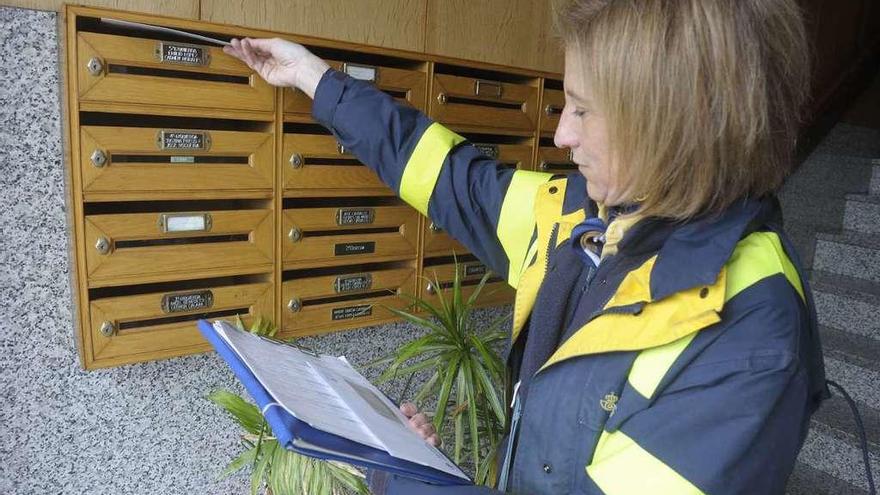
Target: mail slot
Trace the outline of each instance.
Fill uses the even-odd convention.
[[[320,195],[395,195],[372,170],[360,162],[331,135],[299,133],[284,134],[282,173],[283,186],[287,197]]]
[[[365,271],[356,267],[349,269],[339,269],[331,274],[296,274],[283,283],[282,292],[285,307],[283,311],[283,333],[300,334],[317,333],[322,330],[330,328],[338,329],[369,325],[388,320],[395,316],[385,307],[404,309],[410,304],[408,300],[400,297],[401,293],[414,294],[415,269],[410,267],[392,268],[374,268]]]
[[[408,104],[421,110],[425,109],[426,81],[426,74],[420,71],[386,66],[354,63],[335,60],[327,60],[328,64],[335,69],[345,73],[356,79],[368,81],[400,102]],[[284,100],[283,106],[285,114],[296,114],[303,116],[311,117],[312,105],[312,99],[301,91],[287,88],[283,92]]]
[[[562,89],[562,82],[547,80],[545,83],[545,88],[543,93],[542,108],[540,114],[540,131],[544,133],[554,134],[559,122],[559,120],[565,104],[564,93]]]
[[[272,271],[274,257],[274,221],[272,209],[220,210],[210,209],[194,211],[179,211],[175,210],[143,213],[111,213],[85,215],[86,262],[89,287],[99,287],[176,280],[182,277],[234,275]]]
[[[274,139],[271,133],[188,129],[94,126],[82,126],[80,131],[81,167],[84,193],[123,194],[126,199],[132,199],[132,193],[143,192],[249,190],[271,190],[273,186],[273,167]]]
[[[210,346],[201,336],[195,324],[198,319],[223,319],[234,320],[238,314],[247,325],[256,317],[272,318],[274,303],[274,290],[271,282],[211,286],[193,289],[181,284],[181,288],[143,294],[108,297],[92,300],[89,304],[89,327],[87,358],[88,367],[103,367],[190,354],[210,350]]]
[[[489,278],[481,290],[477,300],[477,305],[494,305],[512,303],[515,291],[506,282],[503,277],[493,273],[485,264],[470,257],[466,257],[464,261],[459,261],[459,278],[462,289],[462,295],[464,302],[469,299],[484,276],[489,272]],[[448,262],[448,258],[437,260],[425,260],[424,277],[420,282],[420,293],[422,298],[433,304],[439,304],[440,292],[447,299],[452,296],[451,288],[454,283],[456,264],[452,262]]]
[[[490,80],[439,73],[433,76],[432,94],[430,101],[430,116],[438,121],[451,126],[467,128],[499,129],[528,132],[536,130],[538,119],[538,88],[525,84]]]
[[[110,102],[235,110],[274,111],[274,88],[257,75],[243,63],[212,46],[156,40],[82,31],[77,34],[77,70],[80,102]]]
[[[283,242],[283,260],[285,268],[307,265],[340,265],[354,263],[358,260],[382,261],[414,258],[417,254],[418,213],[407,205],[388,206],[364,204],[335,207],[310,207],[285,209],[283,213],[283,232],[286,236]]]
[[[559,174],[564,174],[577,173],[578,169],[577,165],[571,161],[570,151],[567,149],[561,149],[549,146],[544,142],[538,151],[537,170],[543,172],[547,172]]]

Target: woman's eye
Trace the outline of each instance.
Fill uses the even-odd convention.
[[[586,110],[579,109],[575,109],[573,112],[573,116],[574,115],[577,117],[581,117],[585,115],[586,114]]]

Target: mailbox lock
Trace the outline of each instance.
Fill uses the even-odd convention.
[[[547,162],[546,161],[542,161],[539,165],[539,169],[543,171],[545,171],[549,169],[549,166]]]
[[[103,73],[104,65],[101,59],[97,57],[92,57],[87,64],[87,69],[91,75],[95,76],[99,76]]]
[[[109,253],[111,249],[111,244],[109,240],[105,237],[99,237],[96,242],[95,247],[100,254],[105,255]]]
[[[426,291],[430,294],[432,294],[432,295],[436,293],[436,289],[433,283],[434,282],[429,282],[426,287]]]
[[[445,105],[447,102],[447,95],[444,93],[439,93],[437,97],[438,103],[441,105]]]
[[[90,157],[90,160],[93,165],[98,168],[102,168],[106,164],[107,160],[106,154],[101,150],[94,150]]]
[[[292,312],[295,313],[300,311],[302,308],[302,303],[300,299],[298,298],[293,298],[289,301],[288,305],[288,309]]]
[[[116,332],[116,328],[112,321],[104,321],[101,326],[100,329],[101,334],[106,337],[112,337]]]
[[[302,230],[296,227],[293,227],[289,232],[288,236],[291,240],[293,242],[297,242],[302,239],[303,234]]]
[[[439,232],[443,230],[433,222],[431,222],[429,226],[429,229],[433,232]]]
[[[295,153],[291,155],[290,159],[290,163],[293,168],[298,169],[302,167],[304,162],[303,163],[303,158],[301,154],[297,153]]]

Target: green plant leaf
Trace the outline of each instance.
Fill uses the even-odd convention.
[[[257,454],[258,457],[251,473],[251,495],[257,495],[258,491],[262,484],[265,473],[269,463],[269,456],[264,454],[262,455]]]
[[[503,422],[506,414],[505,409],[501,402],[494,383],[486,369],[477,363],[471,367],[471,374],[476,378],[474,386],[479,385],[482,392],[498,421]]]
[[[448,366],[440,372],[445,376],[438,397],[437,411],[434,417],[434,426],[437,431],[441,431],[443,421],[445,417],[446,407],[453,383],[456,377],[461,359],[460,357],[456,356],[448,364]]]
[[[233,473],[241,469],[247,465],[253,463],[256,451],[253,447],[243,452],[226,466],[217,479],[223,479],[229,476]]]
[[[464,389],[464,393],[468,403],[467,414],[468,412],[470,438],[473,461],[475,467],[479,466],[479,435],[477,415],[479,405],[476,399],[475,389],[476,381],[473,375],[472,364],[470,360],[465,360],[460,371],[461,381],[460,385]]]
[[[237,395],[225,390],[219,390],[213,392],[206,397],[210,400],[221,407],[235,419],[237,423],[249,433],[258,434],[263,423],[263,417],[255,405],[249,403]]]

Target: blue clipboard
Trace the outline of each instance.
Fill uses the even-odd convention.
[[[243,384],[264,416],[278,442],[287,449],[314,458],[338,461],[366,468],[382,470],[421,481],[439,485],[471,485],[473,481],[455,476],[436,469],[394,457],[385,451],[368,446],[337,435],[319,430],[298,419],[281,407],[269,407],[277,402],[257,379],[240,357],[215,330],[211,322],[204,320],[198,320],[198,327],[200,331]]]

